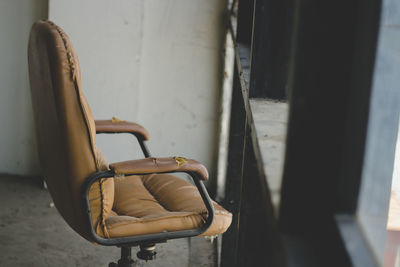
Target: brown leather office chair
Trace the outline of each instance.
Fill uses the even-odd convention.
[[[170,239],[201,235],[212,236],[225,232],[231,223],[232,215],[210,199],[201,180],[205,180],[209,177],[206,168],[196,161],[179,157],[159,158],[151,157],[144,143],[149,137],[148,132],[141,126],[135,123],[116,120],[95,121],[88,104],[82,92],[80,68],[78,58],[68,37],[61,28],[49,21],[38,21],[32,26],[28,49],[29,71],[39,154],[42,171],[50,193],[59,212],[68,224],[83,237],[95,244],[121,246],[121,259],[117,263],[110,263],[110,266],[131,266],[135,264],[131,257],[131,246],[140,246],[138,257],[146,260],[153,259],[155,244]],[[145,155],[143,159],[114,163],[109,165],[95,143],[96,133],[129,133],[135,135]],[[184,172],[189,174],[193,179],[195,186],[179,178],[167,173]]]

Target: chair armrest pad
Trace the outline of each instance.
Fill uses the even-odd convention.
[[[150,158],[135,160],[127,161],[110,164],[110,169],[114,171],[117,174],[149,174],[154,173],[177,172],[192,172],[198,174],[201,180],[208,180],[208,172],[205,166],[195,160],[182,158],[182,157],[155,158],[152,157]]]
[[[136,123],[118,120],[95,120],[96,129],[96,133],[132,133],[136,135],[140,135],[144,140],[148,140],[149,138],[149,134],[147,130],[142,126]]]

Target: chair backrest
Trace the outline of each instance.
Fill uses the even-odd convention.
[[[83,210],[82,197],[82,185],[85,179],[92,173],[109,168],[95,144],[95,125],[91,110],[81,90],[81,76],[78,58],[68,37],[61,28],[49,21],[37,21],[32,27],[29,41],[28,54],[30,82],[39,155],[43,175],[56,207],[63,217],[71,227],[85,238],[89,239],[89,227]],[[105,185],[100,181],[93,186],[90,194],[93,224],[99,234],[105,236],[99,228],[107,215],[111,211],[114,194],[114,185],[112,179],[108,179]]]

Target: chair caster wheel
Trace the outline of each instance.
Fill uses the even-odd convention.
[[[118,267],[118,264],[113,262],[111,262],[111,264],[110,262],[108,266],[111,267]]]

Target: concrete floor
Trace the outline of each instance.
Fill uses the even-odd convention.
[[[108,262],[118,260],[120,251],[115,247],[106,247],[95,245],[87,241],[74,232],[64,221],[55,208],[49,205],[52,201],[48,191],[41,187],[41,181],[37,178],[0,175],[0,202],[2,206],[0,210],[0,266],[53,266],[108,266]],[[157,259],[146,263],[140,262],[139,266],[164,266],[172,266],[177,267],[195,266],[210,267],[217,266],[216,241],[212,244],[203,238],[197,236],[196,238],[172,240],[167,243],[157,245]],[[132,251],[135,256],[138,248],[133,248]]]

